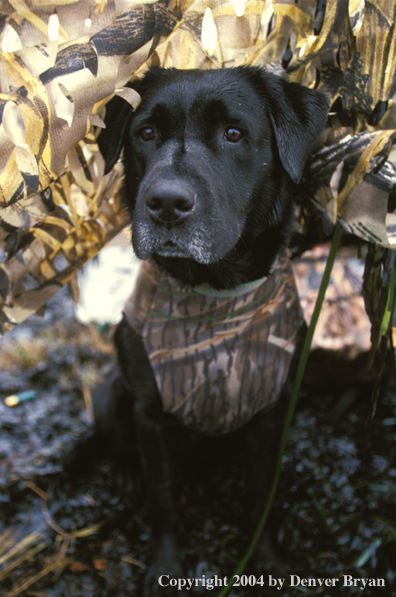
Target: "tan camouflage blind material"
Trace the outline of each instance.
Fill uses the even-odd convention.
[[[298,296],[289,260],[285,255],[278,263],[269,277],[229,291],[215,291],[206,285],[193,288],[182,287],[149,261],[143,262],[135,289],[124,309],[127,321],[142,337],[163,401],[163,408],[184,424],[199,432],[215,435],[233,431],[245,424],[258,412],[275,404],[279,398],[286,381],[302,319]]]
[[[395,156],[392,146],[396,128],[395,77],[396,47],[395,24],[396,4],[390,0],[327,1],[324,22],[321,1],[308,0],[211,0],[146,2],[119,0],[108,2],[96,0],[2,0],[0,12],[0,324],[2,333],[40,308],[82,265],[99,251],[127,222],[120,206],[118,191],[123,169],[119,166],[103,178],[103,165],[95,140],[103,122],[105,102],[115,93],[121,94],[135,107],[140,99],[123,87],[131,77],[140,75],[150,64],[188,68],[215,68],[246,64],[269,65],[278,72],[305,85],[322,89],[330,98],[333,106],[329,126],[308,171],[306,195],[330,225],[338,219],[344,227],[365,239],[392,248],[396,243]]]

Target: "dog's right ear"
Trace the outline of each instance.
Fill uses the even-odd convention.
[[[120,96],[115,95],[106,105],[106,111],[105,120],[106,128],[101,131],[98,138],[98,145],[101,153],[105,161],[105,167],[104,174],[107,174],[118,160],[124,144],[125,133],[130,122],[133,113],[133,109],[129,103]]]
[[[260,90],[270,110],[269,114],[273,127],[280,159],[283,166],[293,181],[298,184],[302,177],[305,165],[326,125],[329,103],[327,97],[321,92],[315,89],[310,89],[302,85],[284,80],[277,76],[258,67],[253,67],[246,72],[253,73],[253,81],[257,82],[257,76],[260,83]]]

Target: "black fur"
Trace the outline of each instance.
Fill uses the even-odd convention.
[[[132,222],[132,241],[136,254],[143,259],[152,258],[164,269],[184,283],[193,286],[207,281],[217,289],[232,287],[268,274],[276,258],[288,243],[293,220],[294,200],[306,161],[324,127],[327,114],[327,100],[319,92],[286,82],[258,68],[241,68],[212,71],[150,70],[143,80],[133,83],[143,100],[134,114],[125,100],[115,97],[106,107],[106,129],[99,135],[99,146],[109,172],[124,150],[125,179],[124,200]],[[112,382],[116,391],[112,399],[111,384],[104,388],[104,402],[120,414],[128,411],[121,404],[134,405],[130,418],[118,414],[119,431],[122,437],[136,437],[143,474],[151,504],[153,552],[143,591],[144,597],[171,594],[158,585],[158,576],[183,577],[181,543],[167,433],[169,416],[163,413],[161,399],[142,341],[124,319],[118,326],[115,339],[123,382]],[[264,501],[273,470],[284,406],[281,400],[271,413],[259,413],[247,427],[247,433],[236,437],[247,447],[255,504],[251,509],[253,527]],[[261,571],[266,567],[273,573],[279,564],[268,534],[264,534],[258,550]],[[108,418],[114,430],[114,416],[99,416],[107,412],[107,406],[99,411],[96,434],[102,434]],[[270,441],[269,450],[262,439]]]

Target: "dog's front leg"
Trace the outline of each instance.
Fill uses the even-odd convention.
[[[117,329],[115,340],[119,361],[134,403],[136,431],[140,457],[151,509],[153,551],[151,563],[145,577],[143,597],[174,594],[171,588],[166,588],[171,578],[183,578],[179,542],[179,533],[174,494],[174,486],[165,432],[165,425],[161,399],[152,369],[141,338],[123,318]]]
[[[244,437],[249,481],[250,513],[250,518],[248,522],[251,526],[252,533],[255,531],[266,504],[274,477],[284,418],[287,407],[286,399],[282,399],[270,413],[261,412],[250,422],[248,430]],[[256,574],[260,575],[264,573],[275,574],[279,576],[286,576],[288,572],[288,566],[284,556],[279,549],[276,538],[278,530],[271,514],[256,547],[252,562],[255,569]]]

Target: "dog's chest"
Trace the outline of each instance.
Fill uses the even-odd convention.
[[[278,399],[286,380],[295,345],[296,332],[303,321],[291,267],[287,259],[283,257],[269,278],[257,283],[236,288],[236,294],[216,292],[206,288],[189,289],[176,285],[168,276],[161,274],[152,262],[143,262],[135,290],[125,306],[124,313],[130,325],[142,336],[162,397],[164,410],[172,414],[185,425],[203,433],[218,434],[233,431],[246,423],[259,411],[274,404]]]

